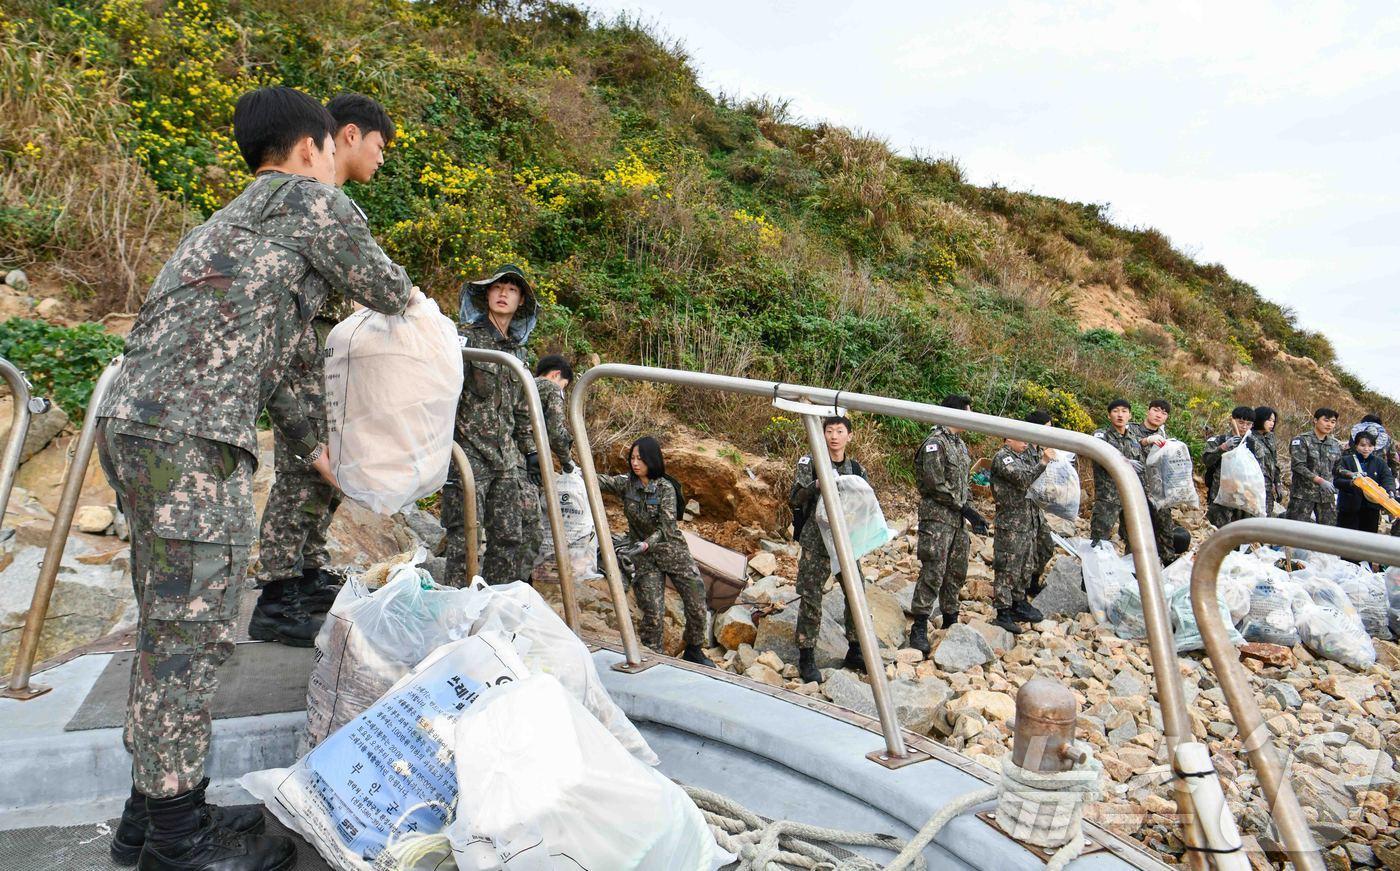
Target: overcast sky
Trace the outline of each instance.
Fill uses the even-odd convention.
[[[1400,399],[1400,364],[1393,353],[1400,324],[1400,199],[1400,6],[1380,3],[1094,3],[1087,0],[851,3],[826,0],[586,0],[606,17],[625,10],[682,42],[710,91],[791,98],[795,112],[807,121],[828,121],[880,135],[899,151],[955,156],[973,182],[1110,205],[1119,224],[1155,226],[1197,259],[1221,263],[1271,299],[1296,309],[1302,326],[1327,333],[1347,367],[1376,389]]]

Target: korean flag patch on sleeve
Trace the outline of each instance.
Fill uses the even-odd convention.
[[[1013,459],[1009,456],[1003,458],[1003,463],[1005,466],[1009,466],[1013,465]]]
[[[803,456],[799,461],[799,465],[808,465],[811,461],[810,456]]]
[[[930,442],[925,445],[925,452],[936,452],[938,449],[938,444],[935,442]]]

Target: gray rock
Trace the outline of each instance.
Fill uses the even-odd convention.
[[[765,539],[760,539],[759,544],[760,550],[765,552],[779,554],[784,554],[788,553],[789,544],[785,542],[776,541]]]
[[[19,269],[14,269],[6,274],[3,283],[9,286],[20,293],[27,293],[30,287],[30,282],[25,272]]]
[[[997,626],[977,620],[973,620],[968,625],[984,637],[995,653],[1005,652],[1015,645],[1015,638],[1009,631]]]
[[[1297,689],[1286,683],[1275,681],[1268,684],[1264,690],[1265,695],[1276,699],[1284,710],[1296,709],[1302,706],[1302,699]]]
[[[966,624],[958,623],[947,631],[934,652],[933,659],[938,666],[946,671],[960,672],[992,661],[996,656],[984,637]]]
[[[1123,697],[1145,695],[1148,691],[1148,685],[1144,680],[1131,671],[1122,670],[1108,683],[1108,688],[1114,695]]]
[[[1061,615],[1075,615],[1089,611],[1087,597],[1082,587],[1082,569],[1078,560],[1061,552],[1053,561],[1045,577],[1045,589],[1031,601],[1034,606],[1048,616]]]
[[[1348,841],[1342,844],[1353,866],[1373,867],[1379,865],[1375,852],[1369,845],[1355,841]]]
[[[20,457],[21,464],[26,461],[50,444],[69,424],[70,420],[62,409],[56,405],[51,405],[47,412],[31,415]],[[13,399],[7,396],[0,399],[0,445],[8,443],[13,414]]]
[[[1125,743],[1138,735],[1139,731],[1135,723],[1131,720],[1123,725],[1108,732],[1107,736],[1110,743],[1115,745]]]
[[[764,604],[787,605],[795,602],[798,598],[794,583],[782,576],[770,575],[752,583],[741,592],[739,601],[749,604]]]
[[[946,682],[931,677],[920,680],[896,680],[889,683],[890,694],[901,726],[927,735],[934,726],[936,709],[951,696],[951,690]],[[851,673],[841,669],[833,669],[828,674],[821,691],[835,704],[872,717],[877,715],[870,686]]]
[[[445,536],[445,532],[437,517],[413,504],[407,507],[401,512],[404,522],[418,541],[432,553],[437,553]]]
[[[759,651],[771,650],[785,662],[794,663],[798,661],[798,653],[795,640],[795,635],[798,606],[794,603],[780,611],[767,615],[758,621],[757,637],[753,646]],[[815,650],[815,657],[818,667],[840,666],[848,647],[843,626],[824,613]]]
[[[882,647],[901,648],[907,636],[907,629],[904,611],[895,595],[876,585],[866,584],[864,588],[866,602],[871,614],[877,639]],[[844,629],[845,597],[843,588],[837,583],[823,597],[823,621],[829,619]]]
[[[445,557],[431,557],[423,563],[423,568],[429,572],[435,582],[441,585],[446,585],[447,574]]]

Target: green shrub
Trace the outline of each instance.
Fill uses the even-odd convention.
[[[123,338],[105,332],[100,325],[89,323],[67,328],[25,318],[14,318],[0,324],[0,355],[25,371],[37,394],[49,397],[71,418],[77,420],[83,416],[97,378],[110,361],[123,351]]]

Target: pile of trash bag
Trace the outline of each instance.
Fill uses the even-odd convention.
[[[893,535],[886,522],[877,497],[868,481],[859,475],[836,475],[836,484],[850,539],[853,558],[858,559],[889,542]],[[829,555],[832,574],[839,574],[841,570],[837,552],[834,545],[824,499],[818,497],[815,519]]]
[[[1081,486],[1076,464],[1076,454],[1057,450],[1054,457],[1041,474],[1031,485],[1027,492],[1029,500],[1044,510],[1073,522],[1078,518],[1081,498]]]
[[[425,871],[446,868],[521,871],[554,869],[556,857],[586,857],[585,867],[646,871],[715,871],[735,858],[719,847],[698,809],[681,789],[653,768],[660,761],[603,686],[588,650],[532,587],[521,582],[491,587],[477,579],[466,589],[439,587],[415,564],[398,566],[380,589],[371,591],[352,580],[334,604],[335,621],[320,633],[308,708],[316,707],[306,751],[292,767],[248,773],[239,783],[289,828],[305,837],[331,866],[342,871]],[[417,662],[403,663],[426,649]]]

